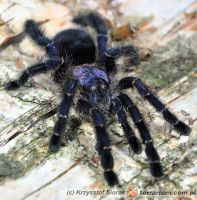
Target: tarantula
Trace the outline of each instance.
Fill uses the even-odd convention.
[[[119,185],[119,181],[117,175],[113,170],[114,162],[110,146],[110,140],[107,132],[106,121],[106,116],[115,113],[131,148],[135,154],[139,154],[142,149],[141,141],[136,136],[127,119],[127,111],[139,131],[142,141],[145,146],[145,152],[150,164],[150,172],[155,177],[159,177],[163,175],[163,171],[159,156],[153,144],[152,138],[141,114],[138,109],[128,95],[124,94],[122,90],[135,87],[140,95],[147,100],[159,112],[161,112],[165,120],[171,124],[181,135],[189,135],[191,130],[186,124],[181,121],[173,114],[166,107],[148,88],[139,78],[133,77],[126,77],[118,81],[114,85],[114,76],[118,70],[115,63],[116,59],[122,56],[126,56],[132,65],[138,65],[140,61],[137,51],[132,45],[112,48],[107,48],[108,30],[105,21],[99,14],[90,12],[91,13],[79,15],[73,18],[73,22],[82,26],[91,26],[97,33],[97,47],[93,39],[88,32],[82,29],[69,29],[61,31],[52,39],[47,38],[44,34],[42,30],[34,20],[27,20],[25,24],[25,32],[29,35],[32,40],[45,49],[48,57],[45,61],[31,66],[24,70],[21,76],[16,80],[8,82],[5,87],[8,90],[12,90],[17,89],[25,84],[29,78],[37,74],[53,70],[54,81],[59,84],[63,83],[62,90],[63,97],[60,106],[59,104],[58,118],[55,124],[53,133],[50,139],[49,148],[49,152],[57,152],[61,146],[63,134],[65,133],[70,108],[73,103],[77,111],[90,118],[94,126],[97,140],[96,149],[98,151],[103,169],[105,179],[110,186]]]

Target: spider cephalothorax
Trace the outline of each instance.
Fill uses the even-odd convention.
[[[47,53],[48,58],[44,62],[36,64],[27,68],[22,74],[18,80],[12,81],[6,84],[5,89],[10,90],[17,89],[26,83],[30,77],[46,71],[53,70],[54,81],[58,83],[64,83],[62,90],[63,97],[59,108],[57,121],[55,124],[53,133],[50,140],[49,149],[52,152],[57,152],[61,145],[62,137],[65,132],[67,122],[70,108],[73,102],[77,111],[90,118],[95,128],[96,138],[96,148],[100,156],[102,166],[104,170],[104,176],[109,185],[114,185],[119,184],[118,178],[113,170],[114,163],[110,147],[110,141],[107,133],[106,120],[106,114],[115,113],[127,139],[134,153],[140,153],[142,149],[140,140],[136,136],[127,120],[126,112],[128,112],[139,131],[142,141],[145,146],[145,152],[150,163],[150,171],[154,177],[159,177],[163,175],[163,171],[160,162],[160,158],[153,144],[152,138],[138,109],[127,94],[125,94],[121,91],[132,87],[136,88],[140,95],[146,99],[159,112],[161,112],[165,120],[169,122],[181,135],[189,135],[191,129],[168,110],[164,104],[156,97],[152,93],[141,80],[135,77],[127,77],[120,80],[116,84],[112,84],[113,76],[118,70],[114,61],[121,56],[125,56],[129,59],[131,64],[135,65],[139,65],[139,58],[134,46],[127,46],[112,48],[107,48],[107,28],[104,21],[101,16],[95,13],[88,13],[74,18],[73,22],[83,26],[91,25],[96,30],[97,34],[97,47],[91,36],[85,31],[81,29],[71,29],[65,30],[59,33],[52,39],[47,38],[37,24],[32,20],[28,20],[25,25],[25,31],[37,44],[45,48]],[[77,94],[77,101],[72,101]]]

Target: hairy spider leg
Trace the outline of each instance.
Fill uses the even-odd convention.
[[[6,84],[5,87],[6,90],[13,90],[17,89],[21,86],[22,86],[28,81],[29,77],[31,77],[39,73],[42,73],[52,69],[56,67],[57,66],[62,64],[62,59],[59,57],[52,57],[45,61],[45,62],[33,65],[24,70],[18,80],[11,81]]]
[[[122,102],[122,103],[125,108],[129,113],[133,121],[137,127],[139,131],[144,145],[146,146],[145,151],[146,155],[150,162],[150,170],[151,174],[155,177],[161,177],[163,174],[163,169],[161,164],[160,163],[160,158],[156,150],[153,145],[153,141],[148,129],[145,124],[142,116],[138,109],[132,101],[126,94],[120,93],[119,98]]]
[[[155,96],[152,93],[143,82],[139,79],[135,77],[126,77],[119,81],[118,87],[122,89],[126,89],[134,86],[138,91],[141,96],[148,100],[148,101],[157,111],[162,113],[163,114],[163,118],[172,125],[173,125],[174,129],[180,133],[182,135],[189,135],[191,131],[191,128],[181,121],[173,114],[169,111],[167,107]]]
[[[80,99],[77,104],[79,112],[81,112],[91,117],[93,123],[95,127],[97,140],[97,150],[100,156],[102,166],[105,171],[104,176],[109,185],[115,185],[119,182],[117,177],[113,170],[114,163],[112,155],[110,149],[110,143],[109,138],[107,134],[106,129],[105,119],[99,108],[99,100],[103,99],[110,107],[111,101],[111,97],[108,88],[109,80],[106,73],[102,70],[95,67],[95,65],[86,65],[88,66],[77,67],[73,72],[74,77],[77,79],[82,87],[86,88],[88,95],[88,101]]]
[[[59,149],[61,145],[62,141],[62,137],[66,128],[68,117],[69,112],[72,102],[74,96],[77,88],[77,80],[72,78],[70,78],[65,82],[64,91],[63,89],[64,94],[62,102],[61,102],[59,111],[58,118],[57,122],[56,122],[54,127],[53,134],[51,137],[49,147],[49,151],[52,152],[57,152]]]
[[[40,28],[36,23],[35,21],[31,20],[27,20],[25,24],[25,31],[32,39],[34,41],[40,46],[45,47],[49,57],[45,62],[36,64],[29,67],[25,70],[24,70],[22,74],[18,80],[11,81],[6,84],[5,87],[8,90],[12,90],[17,89],[21,86],[25,84],[28,80],[30,76],[33,76],[39,73],[42,73],[55,68],[56,67],[60,65],[64,62],[63,59],[58,56],[58,53],[56,45],[54,42],[46,37],[43,32]]]
[[[97,39],[98,57],[99,65],[104,66],[105,62],[105,52],[107,48],[107,36],[108,30],[105,22],[101,16],[97,13],[87,13],[89,14],[85,14],[79,15],[73,18],[73,22],[77,24],[79,24],[83,26],[90,26],[95,29],[98,35],[97,34]]]
[[[132,65],[136,65],[135,66],[140,64],[140,59],[135,48],[131,45],[129,45],[125,46],[112,48],[108,48],[105,53],[106,57],[105,58],[105,66],[107,73],[112,73],[112,72],[116,73],[117,71],[116,65],[114,61],[122,56],[124,56],[129,59],[129,63]]]
[[[127,117],[125,112],[123,108],[122,102],[119,99],[115,98],[117,99],[113,99],[112,104],[113,104],[113,108],[117,114],[118,120],[121,125],[122,128],[129,144],[131,148],[135,154],[140,154],[142,150],[142,146],[140,141],[136,136],[127,120]]]
[[[39,46],[44,47],[45,47],[47,53],[50,57],[54,56],[58,56],[58,53],[57,46],[54,41],[48,38],[44,35],[44,33],[39,26],[34,20],[27,20],[25,24],[25,32],[30,36],[32,40],[36,42]]]
[[[110,140],[106,130],[105,118],[104,117],[100,111],[99,108],[94,106],[94,107],[89,103],[88,102],[81,99],[79,99],[77,105],[78,111],[89,116],[91,116],[92,122],[94,125],[96,132],[96,136],[97,140],[96,149],[98,152],[100,157],[101,163],[102,168],[103,166],[104,172],[104,176],[106,181],[110,186],[119,185],[118,177],[117,176],[113,170],[114,165],[114,161],[113,157],[111,153],[110,142]]]

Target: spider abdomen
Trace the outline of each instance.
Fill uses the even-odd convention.
[[[59,56],[62,57],[68,56],[71,57],[73,66],[74,65],[79,65],[87,63],[93,63],[95,62],[96,54],[96,48],[93,39],[86,31],[79,29],[69,29],[61,32],[56,35],[53,40],[57,44],[58,48]]]

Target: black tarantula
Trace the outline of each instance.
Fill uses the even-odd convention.
[[[140,95],[144,98],[159,112],[161,112],[165,120],[171,124],[181,135],[189,135],[191,130],[186,124],[181,121],[173,114],[166,107],[147,87],[139,78],[133,77],[126,77],[120,80],[115,85],[113,82],[113,77],[118,70],[114,61],[121,56],[126,56],[133,65],[138,65],[140,61],[137,52],[133,46],[126,46],[111,48],[107,47],[107,39],[108,30],[104,19],[98,14],[92,12],[84,14],[74,17],[73,22],[82,26],[91,26],[97,31],[97,47],[91,36],[85,31],[81,29],[69,29],[61,31],[52,39],[47,38],[39,27],[32,19],[25,22],[25,32],[40,46],[45,48],[48,58],[43,62],[31,66],[26,69],[18,79],[7,83],[5,87],[8,90],[12,90],[17,89],[25,84],[29,78],[39,73],[45,72],[49,70],[54,70],[54,81],[60,83],[65,83],[62,89],[63,97],[59,107],[58,118],[55,124],[53,133],[50,140],[49,147],[49,151],[53,152],[57,152],[60,148],[68,119],[69,111],[75,97],[74,105],[77,111],[90,118],[95,128],[96,138],[97,141],[96,148],[99,154],[102,166],[104,170],[104,175],[105,179],[110,186],[119,185],[118,177],[113,170],[114,162],[110,146],[110,140],[107,132],[106,121],[106,115],[113,113],[117,113],[117,118],[134,153],[139,154],[142,149],[141,142],[136,136],[127,120],[126,112],[128,112],[139,131],[142,141],[145,146],[145,152],[150,164],[150,172],[155,177],[159,177],[163,175],[163,171],[159,156],[153,144],[152,138],[141,114],[131,99],[122,90],[135,87]]]

